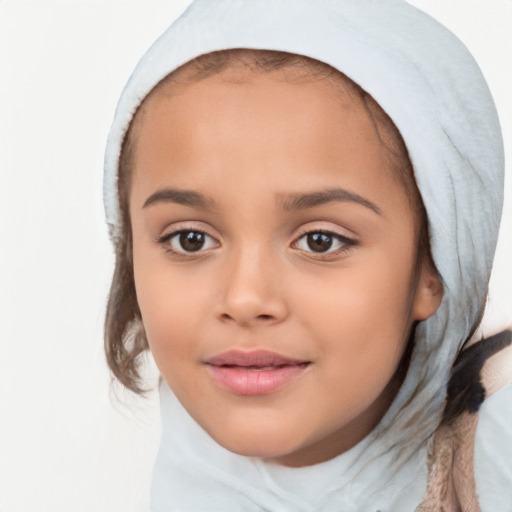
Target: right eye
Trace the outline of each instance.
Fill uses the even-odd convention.
[[[185,230],[180,230],[169,233],[159,238],[158,242],[169,252],[177,254],[186,254],[195,253],[216,247],[218,243],[215,239],[203,231],[187,229]]]

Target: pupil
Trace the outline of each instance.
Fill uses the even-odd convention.
[[[190,232],[182,232],[179,237],[180,244],[184,250],[191,252],[196,251],[201,249],[204,244],[204,234],[199,232],[188,231]]]
[[[307,242],[310,249],[316,252],[324,252],[328,250],[332,245],[332,241],[333,243],[332,237],[326,234],[322,233],[311,233],[313,234],[308,234],[307,238]]]

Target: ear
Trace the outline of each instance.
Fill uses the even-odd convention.
[[[440,306],[444,292],[441,280],[433,264],[428,261],[422,261],[413,307],[413,319],[420,321],[425,320],[434,314]]]

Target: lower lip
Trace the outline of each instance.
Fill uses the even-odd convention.
[[[272,369],[266,369],[258,370],[240,366],[217,366],[209,365],[208,367],[215,380],[225,389],[235,394],[252,396],[268,394],[276,391],[303,374],[309,366],[309,362],[300,364],[292,364],[279,367]]]

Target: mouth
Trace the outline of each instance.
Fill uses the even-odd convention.
[[[218,355],[205,362],[214,379],[223,389],[235,394],[252,396],[273,393],[303,374],[310,365],[310,361],[289,358],[276,353],[262,350],[247,352],[239,350],[232,350]]]

